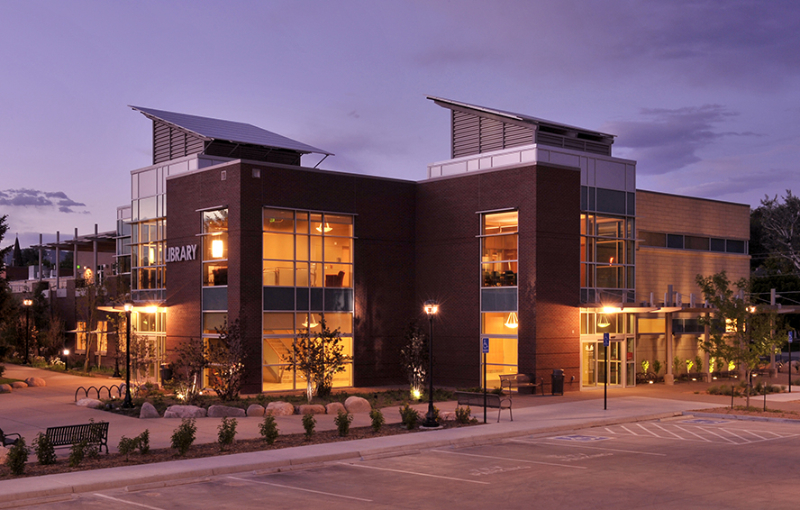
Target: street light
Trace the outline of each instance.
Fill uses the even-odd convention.
[[[22,303],[25,308],[26,314],[26,328],[25,347],[25,351],[24,364],[27,365],[29,364],[29,311],[30,307],[34,302],[30,299],[24,299]]]
[[[429,403],[425,421],[422,426],[426,428],[436,428],[439,426],[435,416],[433,401],[433,393],[434,389],[433,384],[433,320],[438,311],[438,303],[432,300],[429,300],[424,303],[424,312],[428,315],[430,326],[429,351]]]
[[[125,302],[124,308],[126,315],[126,328],[127,332],[126,339],[126,392],[122,406],[124,408],[133,408],[130,390],[130,348],[131,326],[131,313],[133,308],[133,304],[129,302]]]

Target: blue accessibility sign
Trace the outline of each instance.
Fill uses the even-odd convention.
[[[561,436],[555,437],[551,439],[558,440],[568,441],[583,442],[592,442],[597,441],[608,440],[608,437],[596,436],[584,435],[574,434],[576,435]]]
[[[485,354],[490,352],[489,351],[489,338],[487,337],[482,337],[481,340],[481,352]]]

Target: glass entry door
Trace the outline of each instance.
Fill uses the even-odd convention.
[[[602,340],[583,343],[582,354],[582,385],[585,387],[601,386],[605,384],[605,373],[606,349],[603,345]],[[607,349],[608,355],[608,385],[622,385],[622,354],[624,350],[624,341],[612,341]]]

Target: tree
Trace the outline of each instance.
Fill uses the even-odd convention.
[[[428,358],[428,352],[427,337],[417,325],[412,322],[408,326],[405,337],[406,343],[404,347],[400,350],[401,364],[406,374],[411,389],[412,395],[419,399],[427,374]]]
[[[795,273],[800,273],[800,197],[792,195],[791,190],[787,190],[782,204],[776,195],[771,200],[768,196],[761,200],[761,206],[754,211],[760,227],[760,242],[771,256],[788,262]]]
[[[0,274],[0,336],[3,340],[0,344],[0,355],[4,355],[9,346],[10,341],[16,334],[16,323],[18,315],[18,306],[15,299],[13,298],[7,281],[5,277]],[[0,217],[0,246],[8,230],[7,214]],[[4,261],[6,255],[12,248],[11,244],[10,246],[0,249],[0,270],[4,269]]]
[[[202,338],[190,338],[179,345],[177,349],[177,358],[173,365],[173,376],[179,387],[178,391],[188,403],[194,403],[198,395],[202,382],[203,371],[208,365],[206,353],[206,348]]]
[[[243,336],[244,320],[237,319],[230,324],[226,324],[222,329],[217,329],[219,339],[209,339],[206,349],[207,366],[209,367],[209,384],[223,401],[237,399],[244,379],[245,371],[244,362],[248,353]]]
[[[307,397],[309,404],[315,393],[322,397],[328,396],[331,390],[334,375],[345,370],[347,364],[352,358],[344,353],[344,346],[341,342],[340,330],[338,328],[332,331],[328,327],[323,314],[319,323],[320,331],[312,335],[309,328],[303,329],[293,346],[292,356],[283,356],[283,361],[290,365],[290,367],[300,373],[307,380]]]
[[[747,400],[748,408],[751,385],[751,373],[757,367],[762,357],[769,356],[786,337],[784,331],[779,334],[774,333],[776,326],[776,314],[768,309],[760,309],[748,300],[749,283],[745,278],[732,283],[724,271],[707,277],[696,275],[696,281],[712,308],[716,310],[709,318],[701,317],[701,323],[710,327],[710,339],[701,343],[701,347],[712,357],[734,363],[743,372],[748,383]]]
[[[96,332],[98,321],[102,313],[97,307],[105,304],[106,298],[105,288],[101,285],[97,283],[96,279],[85,280],[85,286],[81,289],[82,293],[77,299],[76,304],[78,315],[85,322],[86,350],[86,357],[84,365],[84,372],[88,372],[91,354],[93,347],[98,353],[98,366],[99,364],[99,354],[100,348]]]

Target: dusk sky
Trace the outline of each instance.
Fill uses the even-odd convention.
[[[130,201],[129,171],[152,164],[151,122],[127,104],[249,123],[334,153],[320,168],[414,180],[426,179],[426,164],[450,158],[448,112],[424,98],[431,95],[507,110],[617,135],[613,155],[637,160],[638,188],[757,205],[763,197],[799,190],[797,175],[800,145],[800,2],[790,1],[445,1],[76,1],[0,0],[0,69],[2,169],[0,214],[7,214],[10,227],[3,247],[19,236],[22,247],[37,242],[39,232],[52,241],[58,229],[69,240],[77,226],[80,234],[114,229],[116,207]],[[303,163],[312,167],[320,158],[307,155]]]

